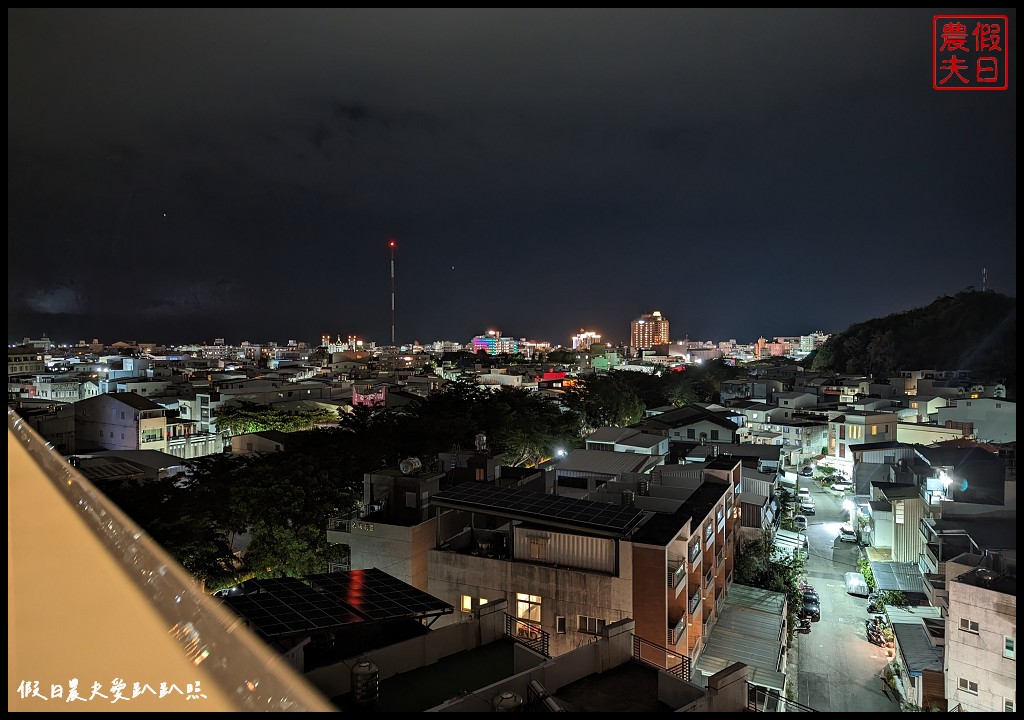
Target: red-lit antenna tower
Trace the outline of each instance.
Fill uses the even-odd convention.
[[[391,300],[391,345],[395,346],[395,267],[394,256],[395,242],[393,239],[389,241],[390,259]]]

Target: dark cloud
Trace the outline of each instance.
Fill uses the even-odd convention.
[[[658,308],[672,321],[673,335],[717,339],[841,330],[853,322],[916,307],[979,282],[985,267],[990,288],[1015,296],[1015,84],[1006,92],[942,93],[931,89],[931,10],[681,10],[9,9],[9,340],[46,331],[70,339],[127,335],[163,340],[317,338],[326,333],[390,340],[389,238],[396,238],[396,322],[398,340],[466,339],[489,327],[564,344],[581,326],[624,340],[630,318]],[[1009,36],[1010,78],[1015,78],[1015,35]]]

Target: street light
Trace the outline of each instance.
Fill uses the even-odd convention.
[[[850,521],[849,523],[851,528],[856,532],[856,527],[854,521],[855,517],[856,507],[855,503],[850,499],[848,498],[843,501],[843,510],[849,512],[850,516]]]
[[[948,488],[952,480],[944,470],[940,470],[939,475],[939,479],[942,484],[943,488],[943,495],[946,500],[950,499]]]

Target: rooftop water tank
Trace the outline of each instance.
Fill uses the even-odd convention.
[[[422,463],[418,457],[410,457],[400,462],[399,467],[402,473],[408,475],[419,471],[422,467]]]
[[[357,704],[367,704],[375,702],[379,697],[379,667],[366,659],[356,663],[351,669],[351,682],[353,698]]]
[[[522,697],[510,690],[505,689],[501,691],[492,698],[492,707],[495,712],[516,712],[520,711],[523,704]]]

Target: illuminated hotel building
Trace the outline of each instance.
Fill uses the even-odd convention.
[[[659,345],[669,344],[669,321],[657,310],[650,314],[645,314],[632,321],[630,334],[631,346],[637,349],[650,349]]]
[[[581,329],[580,334],[576,335],[571,338],[572,342],[572,348],[575,350],[588,350],[592,344],[601,342],[601,335],[589,331],[585,331]]]
[[[499,331],[488,331],[486,335],[474,337],[472,341],[472,348],[474,353],[483,350],[488,354],[492,355],[511,354],[518,352],[519,343],[515,339],[508,337],[502,337]]]

